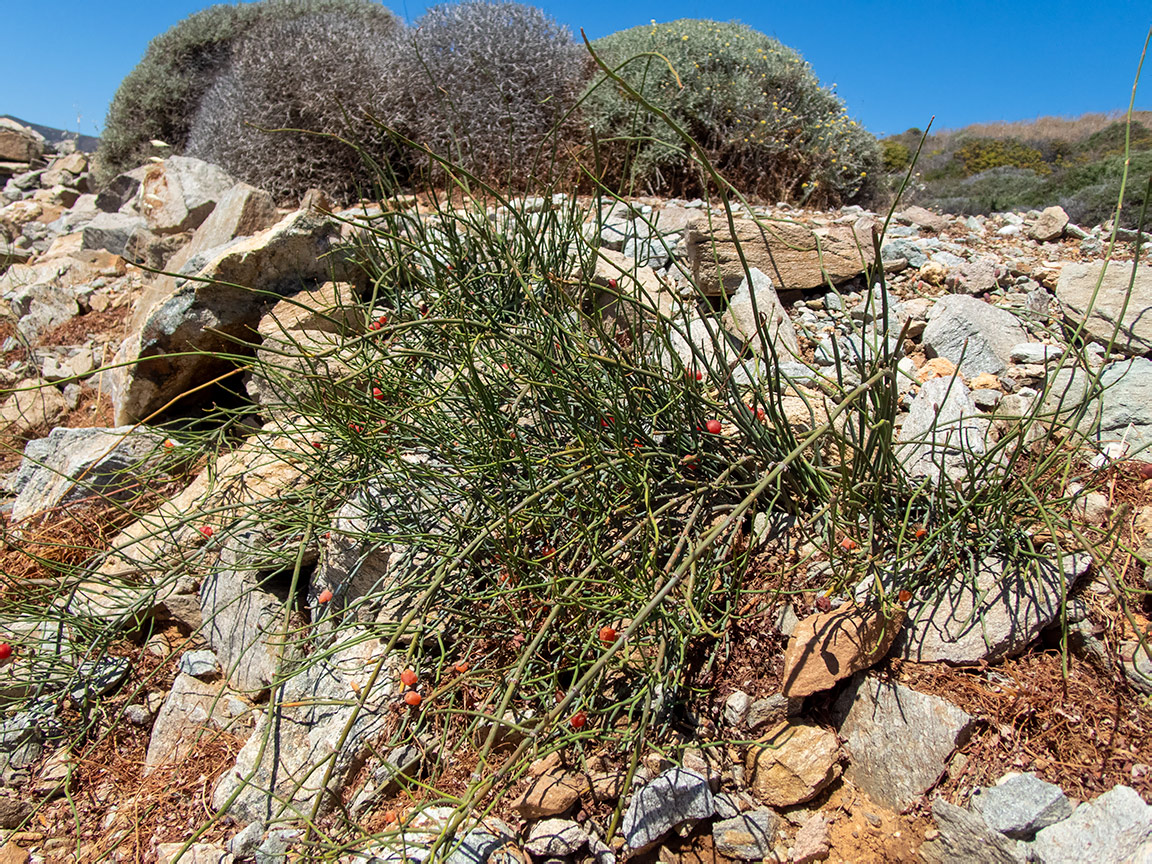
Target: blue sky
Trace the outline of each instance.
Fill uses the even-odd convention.
[[[877,135],[898,133],[912,126],[924,127],[935,114],[935,128],[954,128],[976,122],[1015,121],[1047,115],[1067,116],[1126,109],[1152,12],[1150,0],[1083,0],[935,2],[851,2],[824,0],[820,3],[735,0],[705,4],[669,0],[647,4],[586,0],[542,0],[536,4],[577,33],[582,26],[591,39],[636,25],[685,17],[738,20],[769,34],[803,54],[825,85],[835,83],[851,114]],[[0,10],[6,33],[0,53],[0,111],[42,124],[97,135],[116,86],[142,56],[150,39],[191,13],[212,4],[195,0],[144,2],[124,0],[59,0],[37,3],[3,0]],[[1152,110],[1152,61],[1148,58],[1136,107]],[[414,2],[385,4],[411,22],[426,8]]]

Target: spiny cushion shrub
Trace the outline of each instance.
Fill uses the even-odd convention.
[[[568,31],[537,8],[514,2],[466,2],[434,6],[414,25],[394,91],[402,101],[408,133],[416,142],[480,177],[520,185],[551,172],[553,158],[565,155],[559,145],[579,134],[571,112],[585,80],[586,59]]]
[[[333,10],[290,19],[270,18],[258,22],[234,42],[231,59],[202,98],[191,125],[186,153],[219,165],[243,181],[267,189],[286,203],[294,203],[308,189],[316,186],[345,201],[371,190],[372,180],[357,149],[331,136],[336,135],[356,143],[365,153],[390,165],[396,154],[380,124],[387,121],[390,102],[386,85],[395,60],[399,25],[391,15],[353,15]]]
[[[184,152],[193,116],[200,101],[231,54],[232,42],[259,21],[284,20],[325,12],[342,12],[370,22],[377,27],[396,18],[385,8],[373,0],[262,0],[262,2],[211,6],[188,17],[151,41],[143,58],[118,88],[106,119],[97,157],[97,182],[101,185],[117,174],[140,165],[150,154],[149,142],[155,138],[170,144],[177,153]],[[285,55],[293,49],[291,45],[284,45]]]
[[[795,51],[745,25],[683,18],[669,23],[637,27],[599,39],[592,47],[612,69],[627,61],[618,74],[653,105],[663,110],[703,147],[720,172],[741,191],[775,200],[805,200],[814,205],[835,205],[864,198],[872,192],[871,180],[881,164],[877,140],[847,116],[843,103],[832,91],[822,88],[811,68]],[[621,189],[681,195],[696,194],[705,185],[683,142],[663,121],[634,101],[612,80],[592,84],[583,109],[598,139],[603,180]]]

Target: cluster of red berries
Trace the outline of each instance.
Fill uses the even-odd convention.
[[[419,706],[423,700],[421,694],[414,689],[419,679],[418,675],[412,668],[407,668],[400,674],[400,679],[405,688],[409,688],[403,697],[405,704],[414,708]]]
[[[375,320],[369,323],[368,328],[371,330],[379,330],[388,323],[388,319],[386,315],[381,315]]]

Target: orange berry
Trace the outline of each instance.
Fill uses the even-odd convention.
[[[925,528],[921,527],[916,530],[914,535],[917,540],[922,539],[927,536],[928,532]]]
[[[602,642],[606,644],[611,644],[615,642],[618,636],[617,631],[612,627],[607,625],[599,629],[599,637]]]
[[[319,594],[317,598],[318,602],[322,604],[325,604],[332,600],[333,594],[331,590],[325,587]]]
[[[404,699],[406,704],[412,707],[418,707],[422,701],[421,695],[415,691],[410,691],[405,694]]]
[[[398,820],[398,815],[396,811],[389,809],[383,815],[384,824],[395,824]]]
[[[903,603],[907,603],[912,597],[912,593],[906,589],[901,589],[898,593],[899,602]]]
[[[466,661],[462,661],[455,664],[454,669],[457,673],[462,674],[466,673],[470,667],[470,664]]]
[[[416,672],[410,668],[403,671],[400,676],[401,682],[408,687],[414,687],[418,681],[418,676]]]
[[[839,544],[844,551],[851,551],[857,548],[858,545],[855,540],[849,537],[845,537]]]

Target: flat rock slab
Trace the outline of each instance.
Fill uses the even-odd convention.
[[[834,610],[809,616],[798,622],[789,640],[784,662],[783,696],[791,698],[807,696],[834,686],[836,682],[873,665],[887,653],[904,619],[903,610],[895,610],[892,615],[886,617],[880,609],[847,603]]]
[[[176,768],[194,752],[198,743],[212,739],[215,730],[240,729],[241,723],[233,718],[229,710],[228,694],[223,685],[206,683],[184,673],[179,673],[154,722],[145,759],[144,774],[148,775],[162,766]]]
[[[963,376],[974,377],[982,373],[1001,374],[1006,370],[1014,345],[1028,341],[1027,333],[1013,314],[974,297],[963,295],[945,295],[938,300],[932,309],[921,340],[928,358],[943,357],[956,364]]]
[[[772,220],[736,219],[734,234],[724,218],[713,218],[711,225],[704,219],[697,220],[688,231],[685,240],[688,262],[696,282],[706,295],[732,294],[745,278],[744,268],[736,249],[737,243],[742,248],[749,267],[757,268],[770,277],[780,290],[804,290],[846,281],[863,272],[861,249],[871,249],[871,236],[858,238],[850,228],[821,229],[820,233],[797,223]]]
[[[1084,328],[1091,339],[1101,344],[1107,344],[1119,324],[1114,350],[1130,355],[1141,355],[1152,351],[1152,265],[1137,264],[1134,278],[1132,264],[1119,262],[1097,262],[1089,263],[1067,262],[1062,267],[1056,288],[1056,295],[1067,317],[1077,324],[1087,321]]]
[[[743,340],[754,354],[768,353],[763,348],[769,344],[782,359],[800,357],[800,350],[794,326],[779,298],[770,277],[756,268],[750,268],[751,281],[744,277],[730,299],[721,319],[726,329]]]
[[[1123,442],[1129,456],[1152,445],[1152,360],[1138,356],[1130,360],[1110,364],[1104,368],[1088,409],[1076,430],[1098,445]],[[1059,406],[1062,416],[1057,422],[1070,423],[1070,413],[1086,398],[1090,382],[1088,372],[1063,369],[1054,376],[1045,400],[1044,411],[1055,412]],[[1144,459],[1152,458],[1145,453]]]
[[[351,683],[364,684],[384,651],[378,639],[369,639],[367,633],[348,630],[343,641],[332,648],[327,656],[311,658],[309,665],[283,685],[281,706],[272,705],[264,714],[237,757],[236,764],[222,775],[213,794],[213,808],[222,809],[227,803],[228,811],[243,821],[308,818],[321,790],[320,785],[330,763],[333,767],[327,793],[320,803],[320,813],[331,808],[366,749],[384,730],[394,697],[383,682],[394,682],[402,669],[402,656],[386,657],[376,687],[367,695],[345,739],[342,735],[359,699]]]
[[[1126,786],[1118,786],[1089,802],[1082,804],[1066,819],[1041,830],[1033,843],[1027,845],[1032,859],[1047,864],[1127,864],[1131,862],[1152,860],[1152,809],[1135,790]]]
[[[30,441],[25,447],[24,458],[12,483],[16,498],[13,504],[11,522],[18,522],[40,512],[83,498],[102,498],[117,500],[146,491],[149,470],[163,459],[163,436],[146,429],[125,426],[114,428],[54,428],[47,437]],[[156,474],[154,479],[157,484],[166,481],[168,476]]]
[[[716,822],[713,826],[712,833],[714,847],[721,853],[731,858],[750,861],[760,861],[770,856],[776,839],[775,835],[780,823],[780,817],[771,810],[763,809],[748,812],[731,818]]]
[[[969,468],[983,458],[987,450],[986,439],[988,424],[977,407],[966,385],[953,376],[930,379],[921,387],[897,436],[896,454],[912,477],[929,477],[938,483],[944,477],[958,482],[969,476]]]
[[[980,813],[989,827],[1011,838],[1030,840],[1038,831],[1071,815],[1075,805],[1065,795],[1060,787],[1042,780],[1032,773],[1004,775],[994,786],[977,788],[972,795],[970,806],[976,812]]]
[[[681,825],[709,818],[715,814],[715,803],[707,778],[700,774],[680,767],[674,767],[659,774],[633,794],[624,813],[621,830],[629,848],[638,851],[650,847],[668,832]]]
[[[895,654],[916,662],[943,661],[957,665],[968,665],[1015,655],[1025,649],[1058,614],[1061,602],[1061,581],[1066,594],[1090,570],[1091,558],[1086,553],[1063,555],[1063,575],[1054,561],[1009,562],[993,557],[986,558],[970,573],[959,571],[945,584],[938,586],[929,597],[923,588],[906,604],[907,618],[893,648]]]
[[[974,718],[943,699],[871,676],[858,676],[837,700],[833,712],[840,720],[839,732],[849,753],[849,766],[844,775],[878,803],[897,811],[902,811],[913,805],[940,777],[952,752],[967,740]]]
[[[1025,864],[1025,854],[1017,848],[1017,842],[991,829],[979,814],[949,803],[941,798],[933,802],[933,815],[939,836],[920,845],[919,855],[924,864],[971,864],[976,861],[985,864]]]

